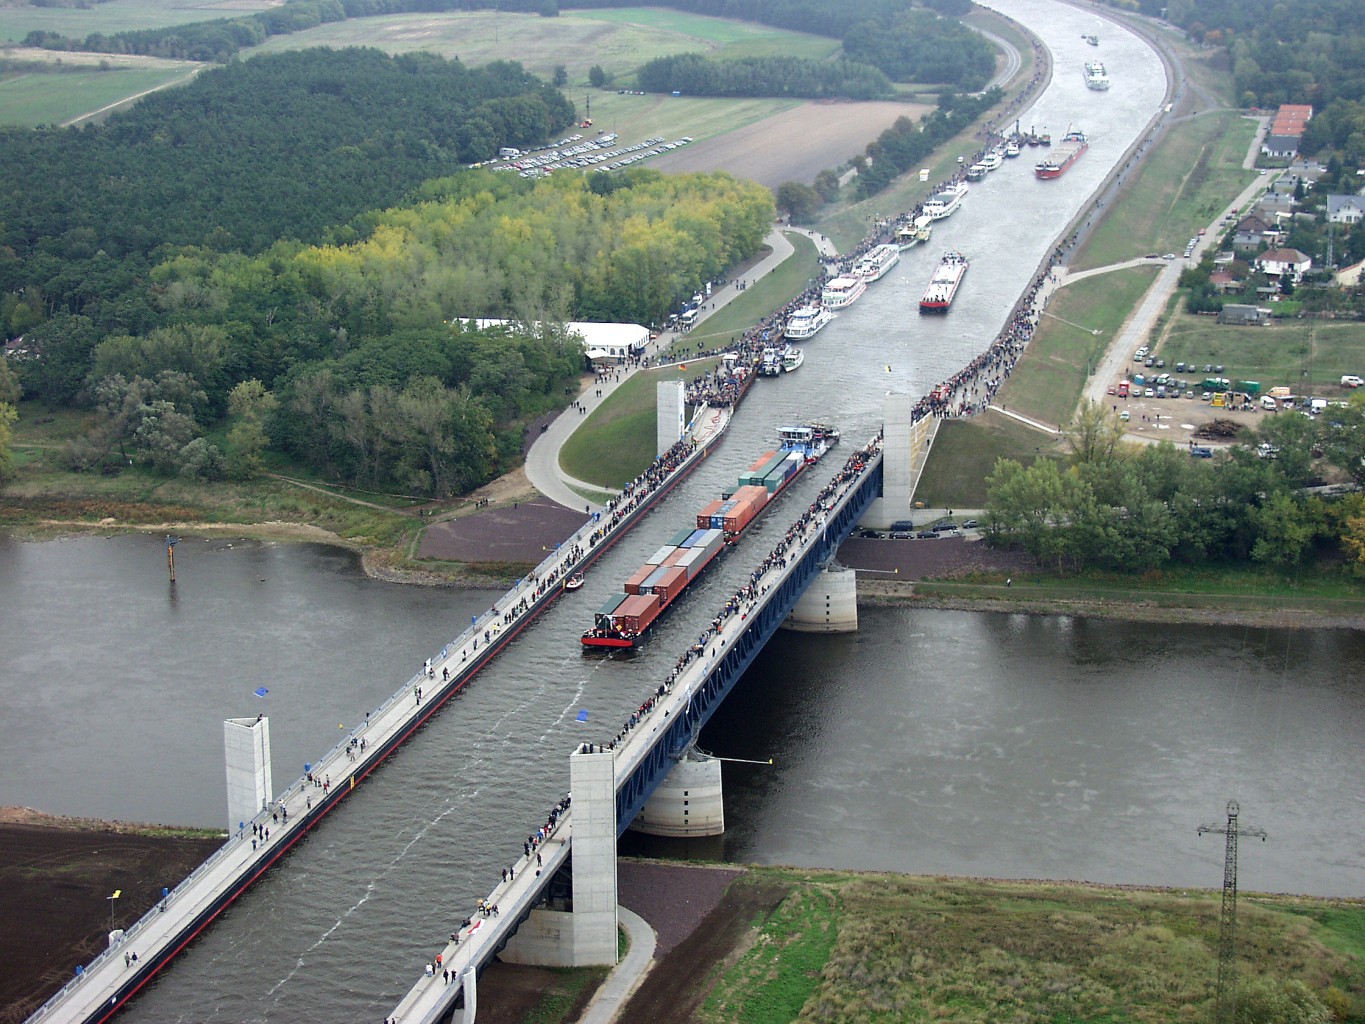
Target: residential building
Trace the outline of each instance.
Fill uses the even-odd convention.
[[[1273,276],[1296,283],[1311,269],[1312,263],[1311,258],[1297,249],[1287,248],[1272,248],[1261,254],[1256,261],[1257,268],[1268,275]]]
[[[1328,194],[1327,199],[1327,220],[1331,223],[1352,225],[1360,223],[1365,217],[1365,196],[1343,195]]]

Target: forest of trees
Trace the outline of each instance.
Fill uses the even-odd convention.
[[[315,242],[364,211],[396,203],[419,183],[495,153],[500,145],[529,146],[573,123],[573,107],[558,91],[506,61],[475,70],[427,53],[390,57],[371,49],[316,49],[255,58],[206,73],[182,88],[153,94],[102,125],[79,129],[5,130],[0,138],[0,294],[11,296],[0,331],[13,338],[58,312],[84,316],[100,331],[139,332],[157,325],[159,316],[141,282],[164,246],[200,246],[217,251],[258,252],[283,237]]]
[[[94,409],[92,429],[69,452],[70,467],[85,471],[128,462],[205,478],[250,475],[268,446],[284,451],[319,472],[359,485],[443,496],[476,486],[516,465],[524,421],[563,404],[563,391],[582,370],[581,345],[548,325],[508,335],[449,321],[501,315],[529,324],[553,325],[575,318],[650,322],[661,318],[685,294],[758,250],[775,214],[769,191],[723,174],[666,176],[639,168],[623,175],[557,176],[535,182],[490,171],[469,171],[423,184],[416,203],[359,216],[349,230],[355,241],[317,245],[282,240],[257,255],[192,246],[168,249],[143,284],[159,324],[150,330],[110,333],[85,316],[63,313],[29,331],[28,340],[42,357],[19,362],[26,395],[58,403],[78,402]],[[226,446],[205,439],[204,429],[226,418]]]
[[[639,69],[636,80],[639,88],[647,92],[680,93],[698,96],[836,98],[863,100],[884,98],[893,92],[891,82],[881,71],[869,65],[845,61],[822,61],[792,57],[759,57],[720,61],[698,54],[682,54],[653,59]]]
[[[1021,546],[1044,564],[1068,572],[1088,568],[1141,571],[1169,564],[1249,560],[1280,569],[1293,569],[1321,553],[1344,553],[1356,567],[1365,571],[1365,494],[1357,492],[1328,502],[1304,488],[1318,481],[1318,465],[1323,461],[1344,471],[1357,485],[1365,482],[1365,402],[1356,401],[1314,419],[1290,412],[1260,417],[1245,446],[1236,446],[1214,460],[1195,459],[1171,444],[1131,446],[1122,443],[1123,425],[1106,407],[1090,403],[1067,431],[1072,456],[1066,465],[1044,457],[1027,466],[1013,460],[999,459],[989,481],[986,526],[991,543]],[[1258,441],[1271,447],[1258,451]]]
[[[920,164],[929,153],[968,126],[1003,99],[1003,91],[996,87],[978,96],[957,96],[950,93],[941,96],[937,109],[921,118],[918,124],[905,117],[900,118],[867,147],[868,161],[859,162],[857,183],[858,195],[865,197],[873,195],[888,186],[895,177]]]

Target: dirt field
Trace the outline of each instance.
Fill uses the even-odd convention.
[[[647,162],[650,168],[670,172],[723,170],[773,188],[789,180],[809,184],[820,170],[835,168],[863,151],[869,142],[901,116],[918,119],[929,107],[891,102],[811,103],[810,102],[744,128],[700,141]]]
[[[181,838],[130,830],[116,823],[50,818],[20,808],[0,809],[0,960],[8,966],[0,975],[0,1024],[22,1021],[73,976],[75,966],[89,961],[106,946],[109,923],[109,894],[122,890],[115,907],[115,924],[130,925],[154,905],[164,887],[173,887],[220,845],[219,838]]]

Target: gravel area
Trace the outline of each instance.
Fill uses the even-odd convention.
[[[532,501],[495,505],[481,512],[432,524],[424,534],[418,552],[418,557],[464,562],[539,563],[555,545],[568,537],[584,523],[586,517],[582,510],[572,510],[543,497]]]
[[[728,887],[744,871],[722,867],[667,864],[648,861],[621,860],[618,865],[618,887],[620,903],[641,916],[655,929],[658,938],[654,959],[662,959],[690,935],[719,904]]]
[[[904,540],[854,538],[845,541],[838,550],[838,563],[853,568],[879,571],[872,579],[883,579],[889,582],[912,582],[926,577],[951,578],[978,573],[1022,573],[1037,566],[1032,557],[1021,551],[1006,551],[987,546],[984,542],[957,537]]]

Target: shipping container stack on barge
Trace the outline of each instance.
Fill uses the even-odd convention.
[[[736,491],[712,502],[696,514],[696,526],[681,530],[625,581],[622,593],[613,595],[595,614],[594,626],[582,634],[582,645],[592,648],[633,648],[658,618],[727,546],[736,542],[758,515],[809,466],[818,461],[839,436],[837,431],[821,423],[780,428],[780,447],[759,457],[738,480]]]

